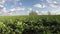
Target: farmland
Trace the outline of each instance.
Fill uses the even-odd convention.
[[[0,16],[0,34],[60,34],[60,15],[37,15],[35,16]]]

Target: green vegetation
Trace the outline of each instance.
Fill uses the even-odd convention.
[[[0,34],[60,34],[60,16],[58,15],[39,15],[41,16],[37,15],[35,16],[0,16]]]

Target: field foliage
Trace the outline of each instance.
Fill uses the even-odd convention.
[[[37,16],[38,15],[34,16],[0,16],[0,34],[60,34],[60,16],[58,15],[41,15]]]

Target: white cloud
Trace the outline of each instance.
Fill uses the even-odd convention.
[[[0,12],[5,12],[6,10],[6,8],[4,6],[0,5]]]
[[[50,12],[50,15],[60,15],[60,11],[56,11],[58,10],[54,11],[41,11],[37,14],[42,15],[48,15],[49,13],[47,12]]]
[[[55,2],[54,0],[53,3],[57,4],[56,0]]]
[[[40,13],[43,15],[48,15],[48,11],[41,11]]]
[[[39,15],[48,15],[48,11],[40,11],[36,10],[36,13]]]
[[[52,3],[52,0],[45,0],[49,3]]]
[[[58,4],[55,4],[53,3],[49,5],[52,7],[55,8],[59,7],[58,6]]]
[[[55,13],[57,14],[55,15],[60,15],[60,11],[59,11]]]
[[[26,9],[24,8],[23,8],[17,7],[19,8],[14,8],[10,10],[12,11],[21,11]]]
[[[23,4],[19,1],[21,0],[7,0],[7,1],[14,3],[14,5],[18,4],[22,5]]]
[[[17,12],[24,11],[26,9],[24,8],[19,7],[11,9],[10,8],[9,14],[12,15]]]
[[[16,15],[18,14],[15,12],[19,12],[17,13],[24,11],[26,9],[22,7],[18,7],[10,9],[10,11],[7,11],[5,7],[1,5],[0,6],[0,15],[4,16],[8,15],[7,16],[12,15]]]
[[[0,0],[0,4],[4,4],[6,1],[7,0]]]
[[[52,1],[54,2],[50,3],[50,6],[54,8],[60,7],[59,6],[59,5],[56,1]]]
[[[40,13],[38,12],[40,11],[36,10],[37,13]]]
[[[0,5],[0,15],[7,15],[8,14],[6,8],[4,6]]]
[[[35,4],[34,7],[41,8],[45,8],[46,6],[47,5],[39,4]]]
[[[51,7],[55,8],[59,7],[59,3],[57,1],[53,0],[47,0],[47,1]]]
[[[27,8],[27,11],[28,13],[32,11],[33,9],[31,8]]]
[[[10,5],[11,8],[15,7],[19,5],[20,6],[22,6],[22,2],[19,0],[6,0],[5,5],[6,6]]]
[[[35,4],[34,7],[42,8],[41,7],[43,6],[40,4]]]
[[[49,3],[57,3],[57,1],[53,0],[45,0]]]
[[[52,14],[55,13],[56,15],[60,15],[60,8],[56,9],[56,10],[52,12]]]
[[[7,0],[10,1],[21,1],[19,0]]]
[[[40,11],[36,10],[36,12],[38,15],[42,15],[42,13]]]
[[[60,12],[56,11],[51,10],[53,11],[42,11],[40,12],[44,15],[48,15],[49,13],[50,12],[50,15],[56,15],[60,13]]]
[[[32,11],[32,8],[28,8],[29,11]]]

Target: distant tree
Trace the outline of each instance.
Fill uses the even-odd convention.
[[[32,11],[28,14],[31,15],[38,15],[37,12],[33,11]]]
[[[50,11],[48,11],[48,15],[51,15]]]

